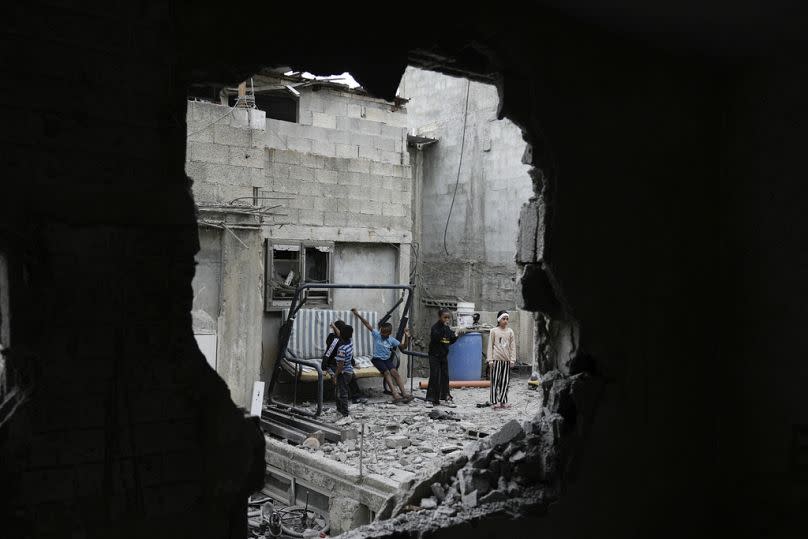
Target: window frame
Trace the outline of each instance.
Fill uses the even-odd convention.
[[[271,277],[274,273],[275,265],[274,246],[294,246],[298,247],[299,256],[298,269],[303,280],[298,282],[305,282],[307,268],[306,253],[307,248],[327,247],[327,282],[333,284],[335,243],[330,241],[294,240],[274,240],[266,239],[265,244],[265,266],[264,275],[265,285],[264,289],[265,301],[265,311],[278,311],[291,306],[291,299],[275,299],[271,281]],[[322,296],[310,296],[309,291],[322,292],[314,288],[305,291],[308,304],[314,306],[331,307],[333,303],[333,289],[325,289],[326,294]]]

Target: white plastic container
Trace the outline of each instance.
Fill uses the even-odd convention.
[[[475,304],[470,302],[458,302],[457,304],[456,317],[458,326],[469,327],[473,325],[473,315],[475,311]]]

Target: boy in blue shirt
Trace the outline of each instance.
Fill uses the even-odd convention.
[[[406,392],[404,383],[397,370],[393,353],[398,346],[405,346],[410,332],[405,328],[403,343],[392,337],[392,323],[381,323],[378,330],[374,329],[367,320],[363,318],[355,307],[350,310],[372,334],[374,341],[374,349],[372,361],[373,365],[381,372],[392,391],[393,397],[393,403],[408,403],[414,398]],[[395,392],[398,385],[399,393]]]

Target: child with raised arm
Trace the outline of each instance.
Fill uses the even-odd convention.
[[[508,395],[510,368],[516,363],[516,348],[514,331],[509,327],[509,316],[508,311],[498,311],[497,320],[497,326],[491,329],[488,343],[487,362],[490,367],[491,378],[490,401],[494,409],[509,408]]]
[[[392,323],[381,323],[378,330],[373,328],[367,320],[363,318],[355,307],[350,310],[372,334],[374,341],[374,349],[372,363],[382,374],[391,389],[393,396],[393,403],[408,403],[414,398],[407,393],[402,379],[396,368],[393,353],[396,348],[400,346],[405,347],[410,332],[405,328],[403,343],[391,336],[392,332]],[[395,391],[397,385],[399,392]]]

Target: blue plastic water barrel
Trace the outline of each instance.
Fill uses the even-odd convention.
[[[482,335],[478,332],[470,332],[459,337],[449,348],[448,361],[449,381],[468,381],[481,379],[482,359]]]

